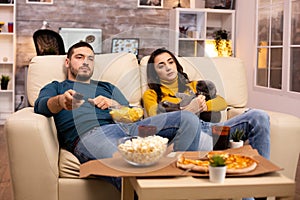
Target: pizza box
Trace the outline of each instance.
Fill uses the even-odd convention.
[[[80,178],[83,178],[99,176],[126,177],[165,177],[184,176],[207,177],[209,173],[203,173],[180,169],[181,168],[176,167],[176,163],[178,156],[183,155],[188,158],[194,159],[198,159],[202,156],[208,152],[194,152],[172,152],[166,156],[161,158],[159,162],[152,166],[143,167],[139,167],[131,165],[124,160],[118,152],[111,158],[96,160],[89,161],[85,163],[80,166]],[[227,174],[228,177],[239,176],[253,176],[260,175],[277,171],[282,170],[282,169],[263,157],[259,155],[257,151],[253,149],[250,145],[246,145],[242,147],[234,149],[228,149],[224,151],[233,154],[239,154],[247,156],[250,156],[255,159],[258,163],[257,167],[252,171],[246,173],[238,174]]]

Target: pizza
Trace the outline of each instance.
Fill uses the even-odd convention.
[[[196,171],[206,173],[209,171],[209,160],[213,155],[218,154],[222,156],[226,160],[225,163],[227,167],[226,172],[226,173],[231,174],[246,173],[254,170],[257,166],[258,161],[257,161],[251,157],[238,154],[231,154],[223,152],[216,152],[212,151],[207,154],[207,159],[202,160],[200,159],[190,159],[183,156],[179,157],[176,164],[179,168],[187,170]]]
[[[186,158],[183,156],[181,156],[177,161],[176,166],[182,169],[184,169],[193,171],[204,172],[204,173],[208,172],[209,166],[209,162],[208,160],[204,160],[190,159]]]

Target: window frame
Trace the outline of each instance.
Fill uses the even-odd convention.
[[[267,86],[262,86],[258,85],[258,50],[261,46],[258,45],[259,39],[258,31],[259,31],[259,2],[261,0],[256,0],[256,18],[255,23],[256,21],[255,42],[255,61],[254,86],[255,89],[261,91],[271,94],[283,95],[296,98],[300,98],[300,92],[290,91],[291,65],[291,50],[292,46],[296,46],[291,44],[291,31],[292,11],[291,6],[293,0],[283,0],[283,25],[282,46],[282,60],[281,89],[273,88],[270,87],[270,78],[269,74],[267,80],[268,81]],[[267,44],[269,45],[265,46],[269,50],[273,48],[277,48],[277,45]],[[270,59],[268,58],[267,62],[268,66],[267,67],[267,71],[270,72]],[[268,33],[268,38],[271,37],[271,30]],[[270,54],[268,50],[268,55]],[[271,5],[270,3],[269,9]],[[300,45],[299,46],[300,49]]]

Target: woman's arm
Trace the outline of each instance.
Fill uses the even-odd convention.
[[[158,106],[157,99],[157,95],[155,91],[151,89],[149,89],[145,91],[143,95],[143,106],[148,116],[153,116],[157,115],[157,110]]]
[[[206,100],[207,110],[208,111],[221,111],[226,109],[227,108],[227,104],[224,98],[219,95],[216,95],[216,97],[212,99],[208,100]],[[197,87],[198,81],[193,81],[190,84],[190,86],[193,90],[196,94],[197,90]]]
[[[214,98],[210,100],[206,101],[207,107],[207,111],[221,111],[226,109],[227,108],[227,104],[224,98],[218,95],[217,94],[216,98]]]

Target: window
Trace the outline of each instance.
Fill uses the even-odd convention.
[[[257,56],[256,79],[256,85],[266,88],[274,89],[280,91],[285,91],[300,92],[300,34],[300,0],[257,0]]]
[[[291,37],[290,44],[290,75],[289,80],[290,78],[289,86],[290,90],[294,92],[300,92],[300,0],[296,0],[291,2],[291,26],[290,39]]]

